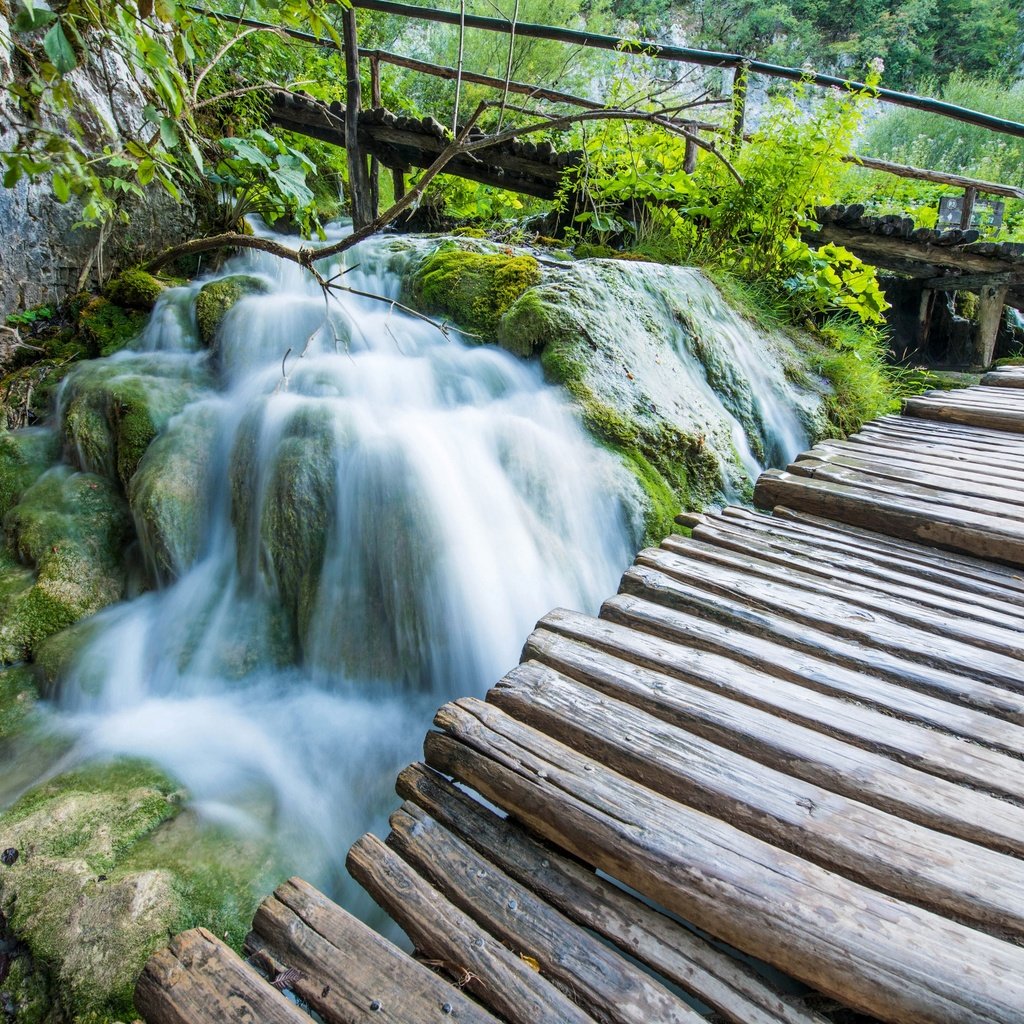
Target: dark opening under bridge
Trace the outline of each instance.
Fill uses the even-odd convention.
[[[754,499],[772,515],[740,509],[679,518],[692,532],[640,553],[597,618],[559,609],[544,617],[526,643],[522,662],[482,700],[462,699],[441,708],[425,743],[425,762],[402,772],[388,841],[365,835],[349,851],[348,869],[408,935],[417,953],[410,958],[298,878],[282,884],[257,912],[244,961],[202,928],[182,934],[150,960],[136,991],[137,1008],[149,1024],[258,1020],[266,1024],[310,1024],[304,1006],[330,1024],[423,1024],[453,1019],[476,1024],[697,1024],[701,1017],[680,990],[734,1024],[827,1024],[852,1008],[882,1021],[922,1024],[1019,1024],[1024,1018],[1024,430],[1024,371],[1000,371],[972,389],[911,399],[903,415],[883,417],[846,441],[827,441],[759,480]],[[783,995],[730,946],[805,982],[808,993]]]

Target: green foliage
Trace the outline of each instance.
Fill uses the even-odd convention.
[[[830,244],[814,250],[801,238],[800,230],[813,224],[815,207],[832,202],[847,170],[842,158],[851,152],[863,105],[872,98],[870,89],[854,94],[829,92],[807,112],[800,105],[804,89],[799,87],[791,93],[775,95],[752,140],[732,158],[736,174],[721,160],[702,152],[695,174],[685,173],[686,140],[657,126],[619,121],[601,123],[582,134],[585,160],[576,177],[566,188],[566,196],[584,189],[591,207],[576,215],[576,222],[600,242],[614,237],[639,255],[721,269],[743,279],[765,282],[788,295],[793,315],[806,316],[847,309],[868,323],[879,323],[887,306],[872,270],[846,250]]]
[[[48,320],[54,316],[55,312],[53,307],[46,305],[41,305],[22,311],[6,315],[6,323],[11,326],[31,326],[42,321]]]
[[[1019,68],[1024,29],[1018,6],[1001,0],[853,0],[840,4],[816,0],[772,0],[766,4],[747,0],[685,0],[675,6],[694,23],[696,44],[748,54],[777,63],[800,66],[808,61],[821,69],[846,72],[874,58],[884,60],[887,86],[920,90],[922,81],[936,75],[943,78],[960,69],[1009,80]]]
[[[160,187],[174,199],[226,188],[234,202],[238,191],[262,190],[262,204],[298,215],[309,205],[305,176],[312,164],[288,147],[268,154],[257,109],[260,100],[217,71],[246,48],[234,44],[252,34],[195,13],[188,5],[169,0],[142,5],[135,0],[70,0],[49,12],[26,0],[15,8],[10,43],[14,50],[17,75],[6,87],[14,106],[9,119],[15,145],[1,154],[6,188],[25,178],[49,177],[55,199],[62,204],[75,197],[81,206],[83,224],[98,225],[117,218],[127,223],[126,199],[141,197],[150,186]],[[139,81],[147,101],[141,127],[132,129],[114,112],[115,125],[81,115],[93,108],[88,89],[72,72],[102,61],[109,67],[121,65]],[[340,41],[324,11],[337,9],[323,0],[257,0],[246,9],[246,14],[271,17],[279,24],[299,25]],[[251,153],[238,153],[247,139],[261,156],[273,159],[270,168]],[[230,120],[229,143],[223,125]],[[258,80],[266,79],[267,62]]]

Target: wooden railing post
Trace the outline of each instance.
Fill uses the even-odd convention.
[[[697,166],[698,152],[698,147],[693,139],[687,138],[685,143],[684,170],[685,174],[692,175],[695,171]],[[696,134],[698,130],[696,124],[690,123],[685,126],[691,133]]]
[[[350,203],[353,227],[357,230],[371,223],[374,218],[370,200],[370,192],[365,162],[360,149],[358,138],[358,128],[361,105],[361,94],[358,41],[355,9],[349,8],[344,11],[342,23],[346,77],[346,100],[345,141],[349,180]]]
[[[732,105],[730,135],[730,147],[735,153],[740,147],[743,140],[748,81],[748,66],[746,62],[734,70],[732,88]]]
[[[379,212],[379,189],[380,167],[376,156],[370,156],[370,177],[369,181],[371,210],[375,220]],[[371,101],[373,109],[377,109],[383,106],[382,100],[379,57],[374,56],[369,57],[371,84]]]
[[[960,228],[965,231],[970,228],[975,206],[977,195],[977,189],[968,186],[965,190],[962,206]]]

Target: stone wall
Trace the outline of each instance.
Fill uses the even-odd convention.
[[[57,303],[77,291],[85,271],[85,285],[95,287],[120,267],[140,261],[148,254],[194,235],[197,215],[191,206],[177,204],[159,188],[149,189],[145,200],[132,202],[126,207],[130,223],[116,225],[100,245],[100,231],[74,227],[81,216],[81,206],[74,199],[63,205],[57,202],[47,181],[30,182],[23,178],[11,189],[0,187],[0,315],[42,303]],[[116,123],[138,125],[144,103],[140,89],[124,64],[108,58],[73,74],[84,103],[78,117],[90,128],[105,135],[116,131]],[[14,145],[14,133],[7,128],[8,96],[0,92],[0,150]],[[11,53],[0,45],[0,82],[12,81]],[[0,40],[10,39],[8,19],[0,13]]]

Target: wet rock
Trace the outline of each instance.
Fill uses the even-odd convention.
[[[200,338],[205,347],[212,347],[215,343],[217,332],[224,318],[233,306],[247,295],[260,294],[267,292],[266,286],[261,279],[247,275],[235,275],[211,282],[203,286],[196,298],[195,309]]]

